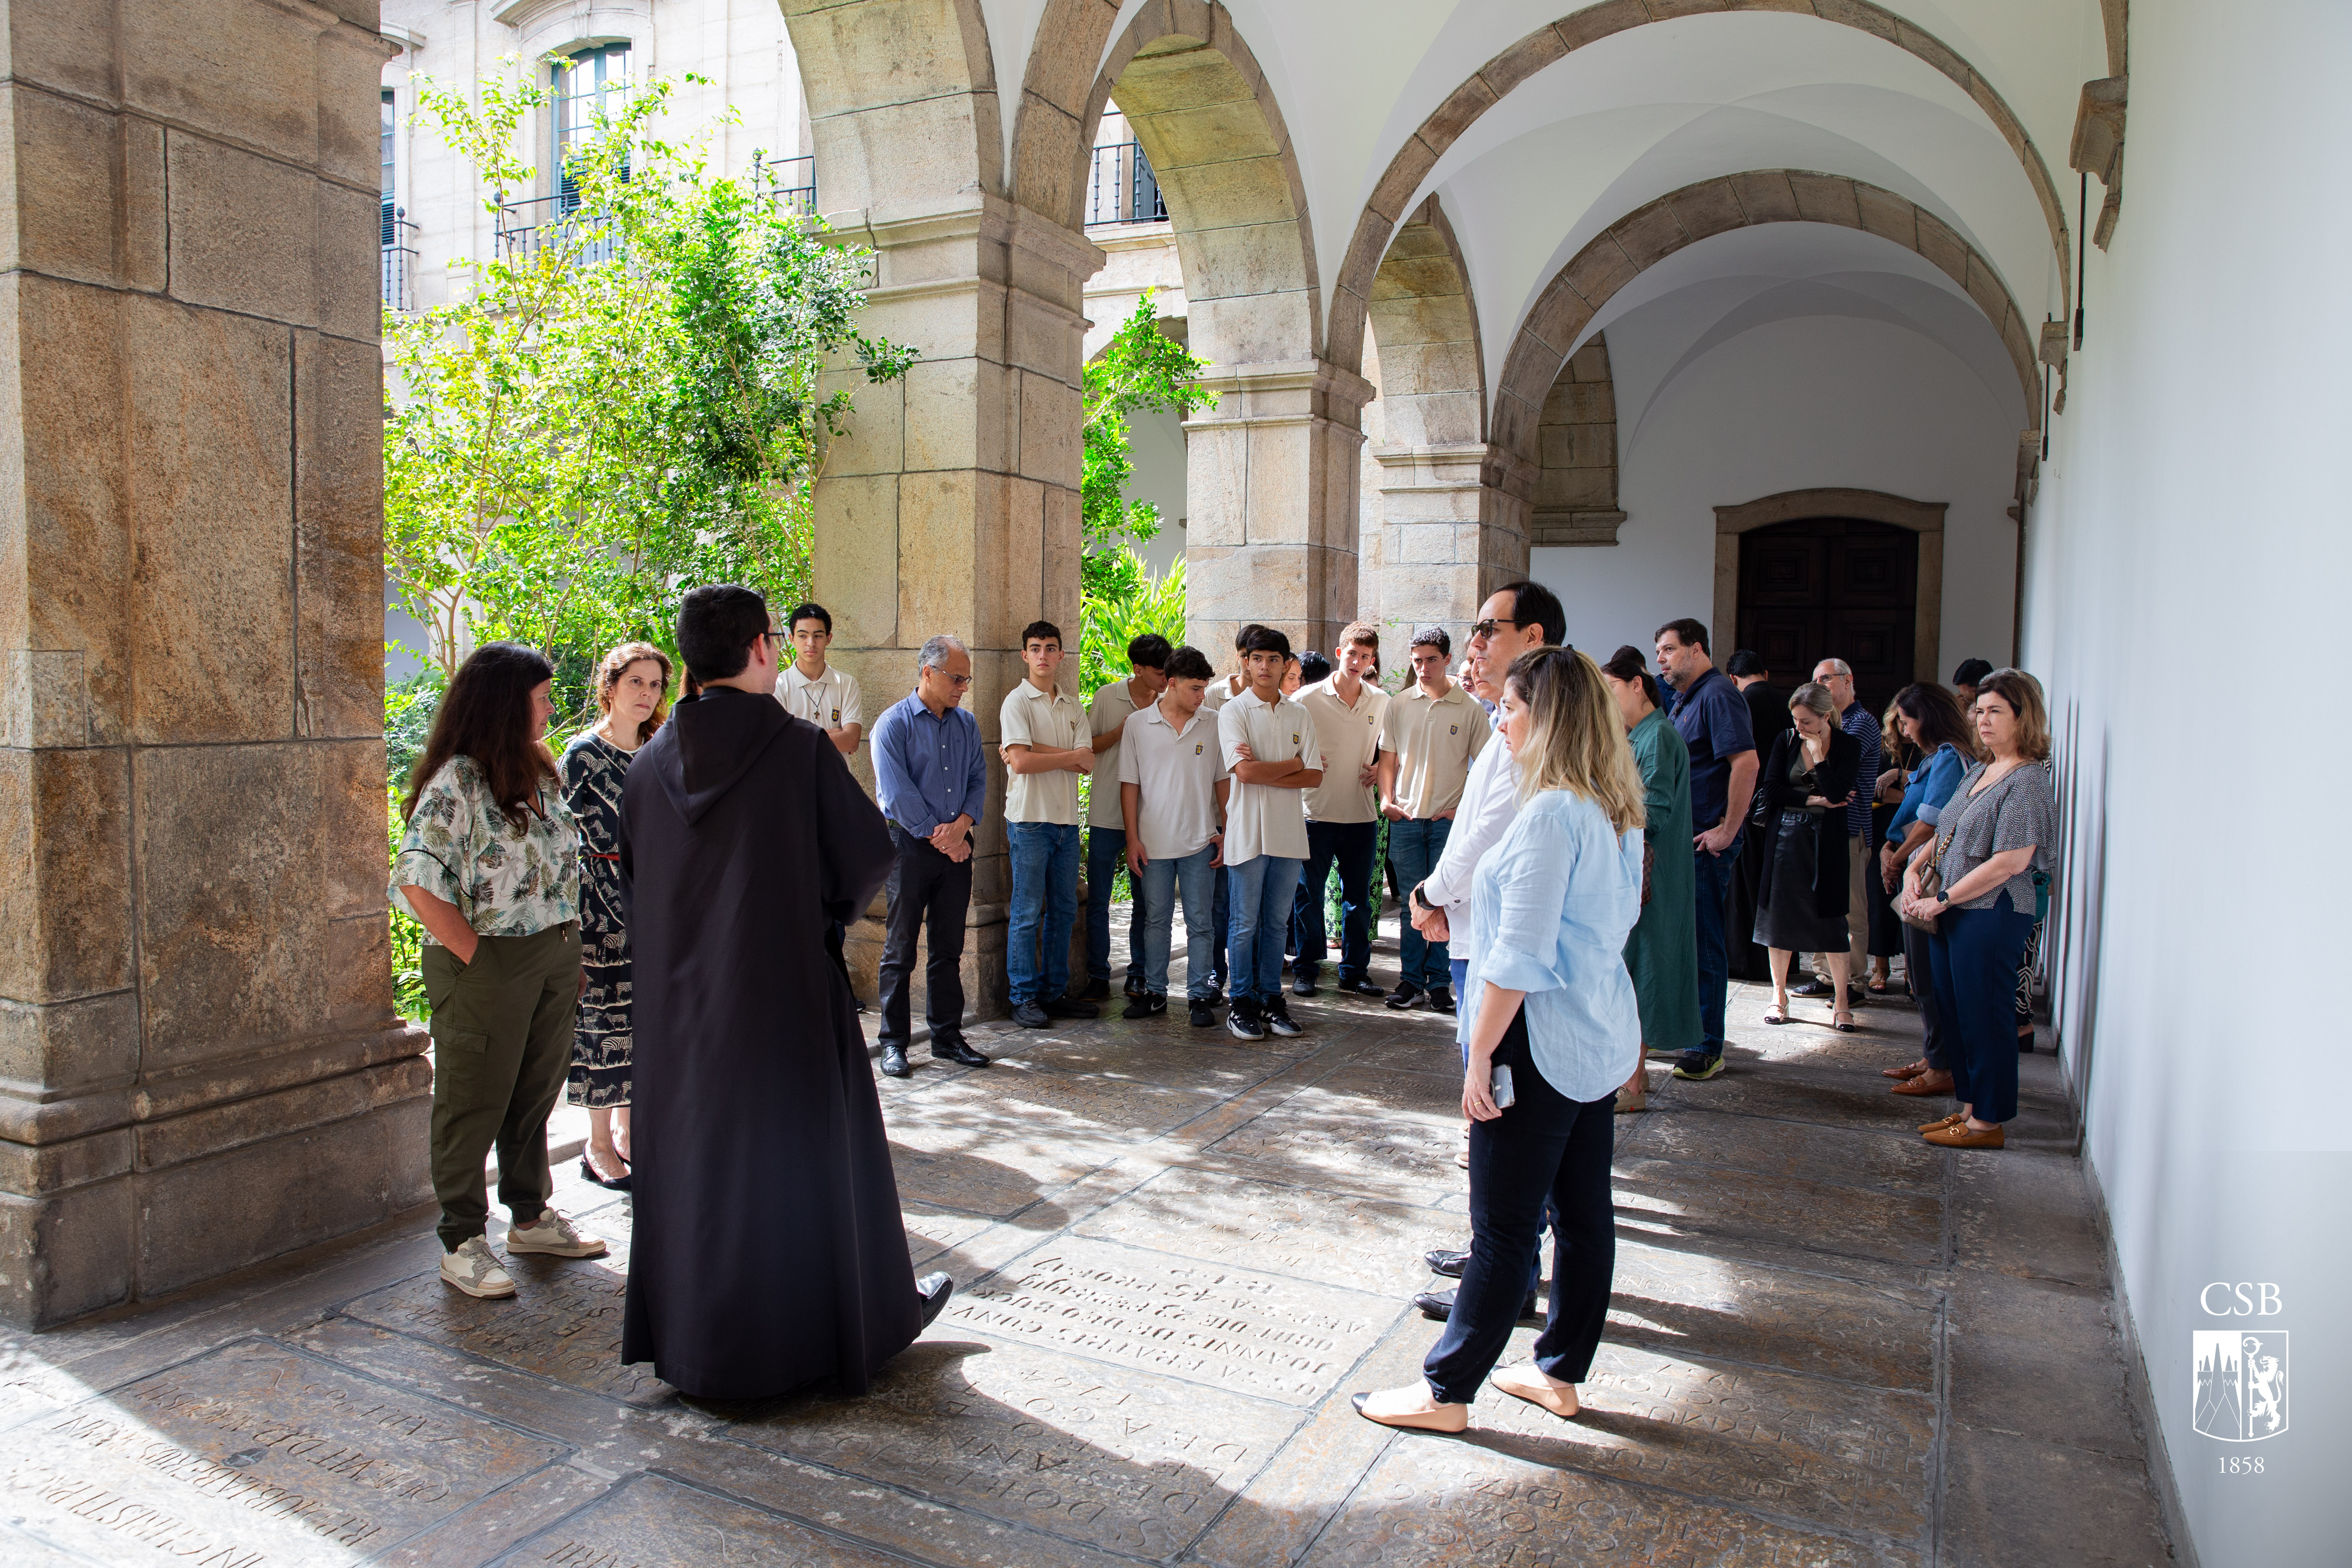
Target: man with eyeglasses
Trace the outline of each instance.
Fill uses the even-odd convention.
[[[990,1058],[969,1047],[961,1034],[964,1000],[961,964],[971,885],[971,834],[984,808],[987,778],[984,751],[975,717],[960,705],[972,680],[971,654],[960,639],[943,634],[926,640],[919,653],[917,689],[880,716],[872,741],[877,801],[887,819],[898,860],[887,879],[887,937],[880,968],[882,1071],[897,1079],[909,1076],[910,1000],[908,988],[918,938],[928,939],[926,1015],[933,1059],[985,1068]]]

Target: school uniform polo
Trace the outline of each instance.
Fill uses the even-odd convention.
[[[1228,866],[1236,866],[1262,855],[1302,860],[1309,854],[1302,789],[1244,783],[1235,778],[1229,794],[1223,857]],[[1301,759],[1309,769],[1322,767],[1313,713],[1294,700],[1280,698],[1269,704],[1246,689],[1219,710],[1217,718],[1223,763],[1229,771],[1238,760],[1237,748],[1246,743],[1259,763]]]
[[[787,711],[830,731],[849,724],[863,725],[861,692],[857,681],[844,669],[831,665],[814,680],[803,676],[796,663],[788,663],[777,678],[772,693]]]
[[[1334,824],[1370,823],[1378,817],[1377,786],[1361,783],[1362,771],[1376,762],[1390,697],[1369,681],[1361,681],[1356,704],[1350,706],[1336,694],[1336,676],[1306,687],[1292,699],[1313,715],[1323,760],[1323,782],[1306,794],[1305,813],[1309,821]]]
[[[1380,748],[1398,754],[1395,799],[1413,820],[1427,820],[1458,806],[1472,762],[1484,751],[1493,732],[1490,720],[1466,690],[1449,680],[1444,692],[1433,698],[1417,682],[1388,699]]]
[[[1124,830],[1117,781],[1120,779],[1124,742],[1097,755],[1093,775],[1097,784],[1090,793],[1087,824],[1088,827]],[[1122,731],[1129,718],[1138,711],[1129,681],[1123,679],[1106,686],[1095,694],[1088,710],[1090,739]]]
[[[1000,710],[1000,747],[1021,744],[1043,751],[1076,750],[1091,743],[1086,712],[1076,698],[1059,690],[1041,691],[1025,679],[1007,695]],[[1074,826],[1079,825],[1076,772],[1066,768],[1025,774],[1008,770],[1005,817],[1008,823],[1045,823]]]
[[[1156,702],[1133,712],[1125,722],[1118,752],[1118,783],[1138,787],[1137,825],[1145,855],[1151,860],[1185,858],[1204,847],[1217,830],[1216,784],[1229,775],[1223,755],[1218,716],[1202,709],[1180,729]]]

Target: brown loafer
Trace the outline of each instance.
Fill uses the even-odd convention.
[[[1906,1080],[1924,1075],[1933,1069],[1923,1060],[1903,1066],[1881,1069],[1882,1076],[1900,1080]]]
[[[1923,1134],[1931,1134],[1966,1122],[1965,1113],[1955,1112],[1944,1118],[1919,1125],[1917,1131]]]
[[[1890,1092],[1899,1095],[1915,1096],[1941,1095],[1950,1093],[1954,1088],[1954,1081],[1949,1072],[1931,1072],[1891,1086]]]
[[[2001,1149],[2005,1143],[2004,1129],[1999,1125],[1981,1130],[1971,1129],[1963,1122],[1925,1135],[1927,1142],[1944,1147],[1962,1149]]]

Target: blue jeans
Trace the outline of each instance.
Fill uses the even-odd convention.
[[[1087,829],[1086,878],[1089,891],[1087,916],[1088,979],[1108,983],[1111,959],[1110,896],[1119,867],[1124,864],[1127,837],[1123,829],[1096,826]],[[1146,917],[1145,894],[1130,877],[1132,900],[1127,979],[1139,980],[1144,972],[1142,929]]]
[[[1006,828],[1013,878],[1007,960],[1011,998],[1014,1005],[1063,995],[1069,987],[1068,946],[1076,914],[1080,830],[1076,826],[1045,823],[1012,823]]]
[[[1262,855],[1227,869],[1231,921],[1228,949],[1230,995],[1236,1003],[1247,998],[1265,1007],[1280,998],[1284,940],[1292,903],[1299,887],[1299,858]]]
[[[1723,1050],[1728,973],[1726,931],[1729,893],[1740,860],[1740,840],[1737,837],[1720,857],[1695,847],[1696,957],[1698,998],[1703,1037],[1701,1049],[1708,1056],[1719,1056]]]
[[[1342,894],[1341,927],[1338,972],[1342,984],[1364,978],[1369,968],[1372,910],[1370,882],[1378,823],[1326,823],[1308,821],[1309,857],[1305,862],[1295,917],[1297,933],[1295,975],[1312,983],[1318,976],[1328,950],[1324,890],[1334,865],[1338,867]]]
[[[1434,869],[1449,839],[1452,819],[1391,821],[1389,828],[1390,857],[1404,897]],[[1425,991],[1449,986],[1451,980],[1448,943],[1428,942],[1412,926],[1408,917],[1401,922],[1401,976],[1403,983]]]
[[[1188,931],[1188,999],[1202,1002],[1212,992],[1211,963],[1213,946],[1213,885],[1223,879],[1212,863],[1217,849],[1210,844],[1181,858],[1156,858],[1146,861],[1133,928],[1140,946],[1143,986],[1152,995],[1166,996],[1175,900],[1180,891]]]
[[[2016,977],[2024,945],[2035,924],[2032,910],[2017,911],[2003,890],[1989,909],[1970,910],[1948,906],[1939,917],[1937,931],[1930,937],[1937,1005],[1946,1026],[1955,1098],[1980,1121],[2000,1124],[2016,1117],[2018,1056],[2014,1021]]]

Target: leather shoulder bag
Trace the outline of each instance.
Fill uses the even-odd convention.
[[[1937,841],[1927,861],[1921,868],[1918,879],[1921,900],[1934,900],[1942,890],[1946,882],[1940,868],[1941,859],[1951,840],[1954,828],[1946,832]],[[1906,910],[1898,910],[1899,918],[1906,924],[1931,934],[1938,931],[1939,915],[1919,918]]]

